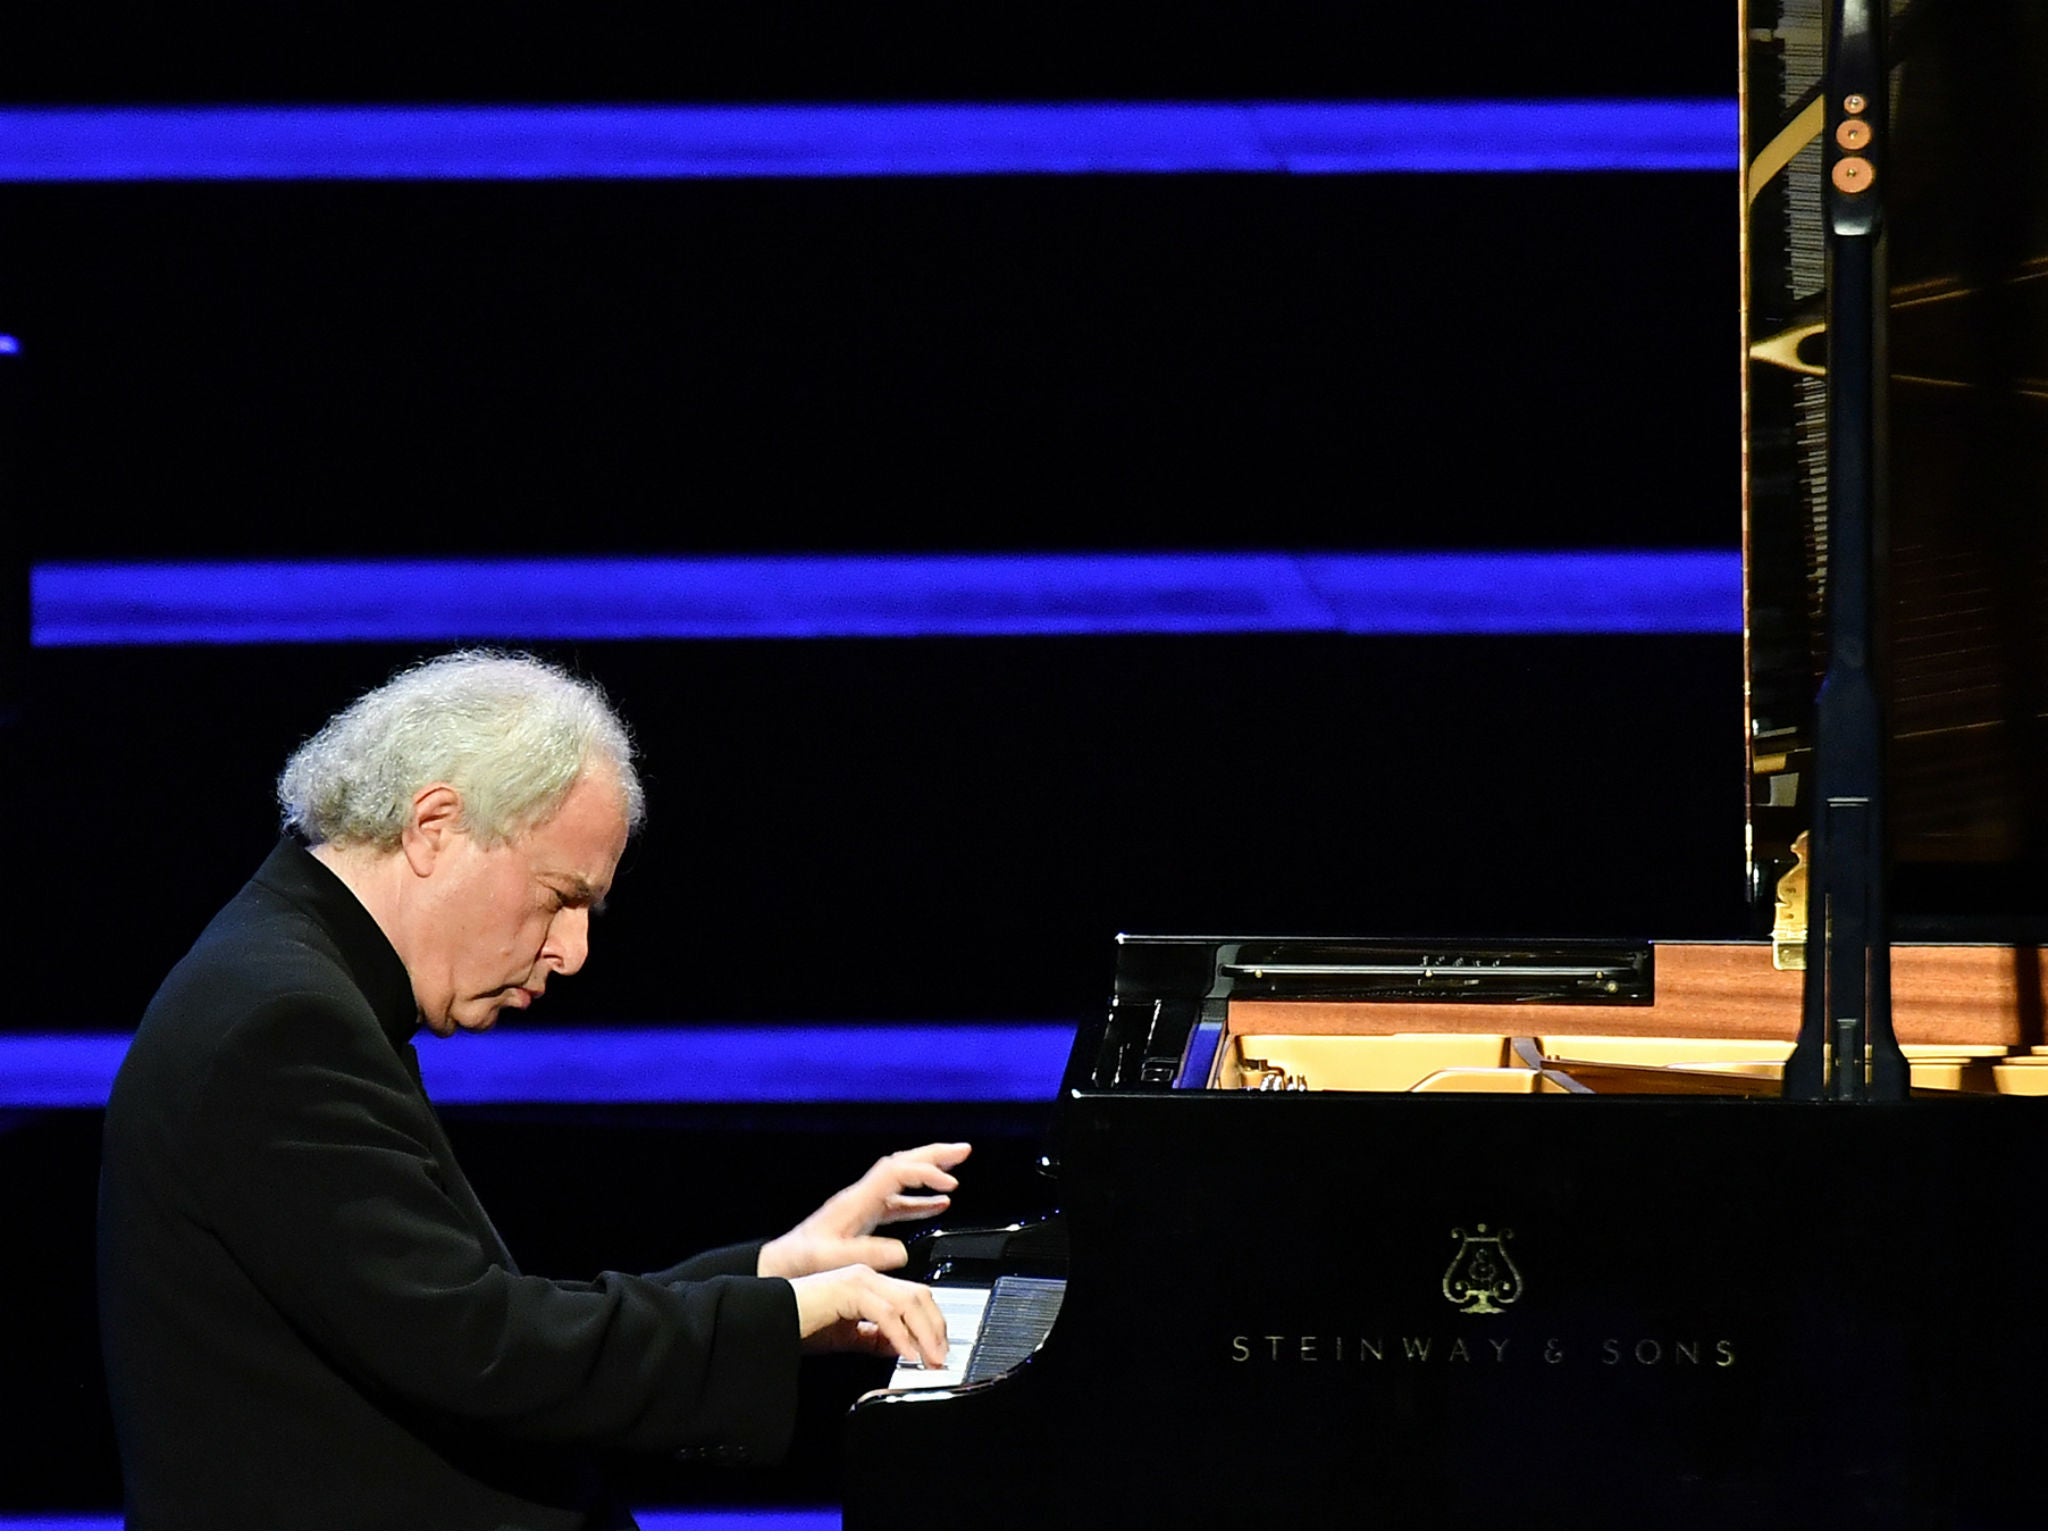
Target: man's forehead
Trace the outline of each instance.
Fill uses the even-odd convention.
[[[522,839],[537,874],[560,881],[572,882],[592,897],[602,896],[608,888],[629,835],[626,808],[613,770],[596,768],[581,777],[555,812]]]

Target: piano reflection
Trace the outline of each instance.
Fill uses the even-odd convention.
[[[1104,1007],[1080,1023],[1053,1114],[1044,1205],[1006,1228],[925,1233],[913,1263],[938,1288],[957,1342],[944,1374],[903,1366],[846,1419],[847,1527],[2038,1527],[2048,1507],[2031,1449],[2048,1389],[2048,1237],[2033,1205],[2048,1147],[2048,1040],[2043,1028],[2048,819],[2042,816],[2048,465],[2048,182],[2039,165],[2048,105],[2048,13],[2018,0],[1752,0],[1742,7],[1745,567],[1748,802],[1730,872],[1751,882],[1754,934],[1724,941],[1123,936]]]

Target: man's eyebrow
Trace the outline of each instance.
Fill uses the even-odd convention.
[[[595,915],[605,912],[605,899],[598,889],[581,875],[559,875],[555,877],[564,888],[561,893],[566,904],[589,908]]]

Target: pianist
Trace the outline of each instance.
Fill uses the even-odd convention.
[[[131,1525],[186,1528],[630,1527],[633,1519],[597,1477],[592,1452],[612,1448],[730,1462],[774,1460],[794,1430],[799,1353],[812,1349],[942,1358],[945,1325],[927,1288],[877,1272],[905,1263],[903,1246],[875,1229],[944,1209],[965,1144],[937,1144],[888,1157],[783,1237],[703,1254],[658,1274],[563,1282],[521,1273],[484,1214],[421,1087],[411,1035],[485,1029],[585,963],[591,913],[602,902],[643,805],[628,735],[595,688],[533,658],[464,651],[408,669],[341,712],[295,754],[278,783],[287,835],[170,973],[139,1025],[107,1105],[100,1202],[99,1288],[104,1352]]]

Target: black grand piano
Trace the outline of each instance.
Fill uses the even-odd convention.
[[[1054,1114],[1044,1206],[1005,1228],[925,1233],[913,1253],[953,1319],[956,1347],[943,1375],[902,1366],[847,1417],[846,1527],[2038,1527],[2048,1515],[2048,1478],[2034,1458],[2048,1418],[2048,1228],[2033,1204],[2048,1154],[2048,1045],[2042,1007],[2048,885],[2048,640],[2048,13],[2020,0],[1751,0],[1743,7],[1744,505],[1753,937],[1713,942],[1123,936],[1105,1007],[1080,1025]]]

